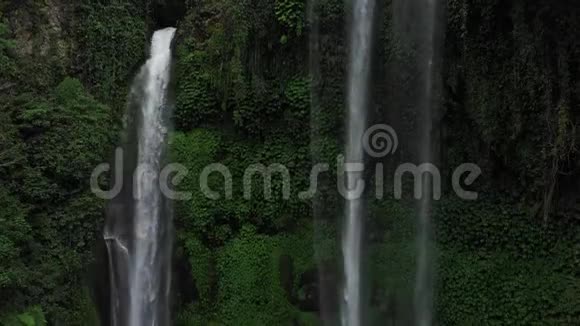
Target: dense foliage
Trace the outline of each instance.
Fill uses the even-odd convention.
[[[340,279],[338,247],[341,203],[336,194],[335,165],[342,141],[346,51],[344,0],[319,0],[314,7],[304,0],[196,0],[180,1],[86,0],[74,2],[28,0],[0,3],[0,76],[0,325],[97,325],[92,277],[106,267],[95,264],[106,204],[89,191],[89,177],[95,165],[109,160],[122,129],[129,84],[147,54],[147,45],[161,4],[182,3],[187,10],[174,19],[178,28],[175,56],[175,130],[170,137],[170,161],[184,165],[189,172],[176,188],[192,193],[191,200],[175,202],[177,288],[174,316],[177,325],[319,325],[320,268],[332,270],[324,286],[336,291]],[[436,116],[441,163],[446,171],[462,162],[475,162],[484,168],[480,200],[466,203],[447,195],[433,207],[437,258],[435,311],[439,325],[492,324],[576,324],[580,322],[580,253],[578,185],[577,142],[577,118],[580,39],[576,35],[580,7],[564,2],[510,0],[496,1],[447,0],[441,91]],[[388,200],[370,202],[368,249],[371,307],[369,321],[378,325],[411,323],[415,265],[415,211],[411,202]],[[418,45],[399,39],[393,28],[393,2],[387,1],[380,8],[371,119],[398,117],[402,136],[414,120],[408,108],[410,94],[391,92],[413,84],[417,71],[392,68],[413,63]],[[251,178],[252,199],[244,199],[244,169],[253,164],[276,164],[287,166],[291,178],[289,199],[283,200],[282,173],[273,174],[272,198],[266,198],[261,177]],[[321,193],[313,200],[298,196],[308,188],[311,163],[329,162],[330,170],[319,182]],[[199,186],[203,168],[218,161],[232,176],[213,171],[206,185],[220,197],[211,200]]]
[[[125,95],[131,72],[140,60],[133,52],[145,53],[145,23],[133,31],[141,35],[136,47],[128,48],[131,54],[105,53],[109,49],[122,50],[130,35],[118,36],[123,42],[107,43],[108,36],[95,37],[105,23],[94,17],[90,20],[75,20],[85,16],[88,6],[94,11],[103,10],[101,4],[68,4],[55,7],[53,3],[28,2],[21,4],[6,4],[7,18],[0,26],[0,60],[3,68],[0,78],[1,117],[0,130],[0,204],[3,208],[1,220],[0,244],[2,261],[0,272],[0,316],[5,315],[2,325],[46,325],[44,314],[51,325],[90,325],[97,322],[94,306],[91,299],[90,269],[95,257],[94,249],[102,229],[105,203],[90,193],[88,178],[96,165],[108,160],[113,147],[118,140],[123,105],[114,100],[114,96]],[[92,57],[87,58],[77,50],[78,67],[69,49],[90,49]],[[127,32],[126,24],[119,22],[121,33]],[[111,57],[124,58],[123,62],[111,61]],[[24,39],[24,34],[33,36]]]

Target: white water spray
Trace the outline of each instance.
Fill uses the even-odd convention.
[[[160,192],[159,175],[166,146],[168,128],[167,91],[170,79],[171,55],[171,45],[175,32],[175,28],[167,28],[155,32],[152,38],[150,57],[131,86],[131,116],[135,116],[129,127],[129,132],[136,130],[135,141],[127,144],[125,157],[136,165],[135,171],[124,170],[124,179],[134,172],[132,187],[125,185],[132,193],[127,190],[112,201],[104,236],[109,254],[111,287],[111,322],[113,326],[164,326],[169,324],[169,304],[171,245],[171,217],[167,202]]]
[[[348,91],[348,119],[346,143],[346,161],[350,163],[362,163],[364,159],[364,154],[362,141],[366,126],[366,113],[368,102],[368,90],[371,59],[373,17],[375,4],[374,0],[354,0],[353,5],[353,13],[350,40],[350,57]],[[346,198],[345,219],[342,245],[344,264],[344,287],[343,291],[344,299],[342,310],[342,326],[359,326],[361,322],[361,254],[362,230],[364,221],[363,202],[361,198]],[[349,190],[355,190],[357,183],[363,178],[362,173],[350,171],[347,175],[347,186]]]
[[[141,127],[139,131],[138,158],[138,172],[135,177],[135,193],[136,197],[134,227],[134,253],[130,270],[130,309],[129,326],[160,325],[165,324],[160,318],[156,304],[161,296],[166,296],[161,291],[170,287],[166,284],[160,283],[169,281],[168,275],[160,274],[168,272],[158,261],[165,259],[159,255],[167,254],[166,249],[167,245],[160,243],[162,237],[159,233],[163,217],[161,213],[163,204],[158,179],[161,163],[161,157],[167,133],[167,128],[163,112],[166,105],[166,97],[170,74],[171,52],[170,46],[175,32],[175,28],[167,28],[154,33],[151,45],[151,56],[144,68],[147,75],[145,79]]]

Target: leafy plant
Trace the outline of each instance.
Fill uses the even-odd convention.
[[[275,0],[275,13],[278,20],[287,30],[290,36],[300,36],[302,33],[305,26],[305,11],[306,9],[304,0]]]

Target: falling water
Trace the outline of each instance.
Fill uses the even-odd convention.
[[[413,53],[412,59],[400,67],[407,73],[415,76],[407,90],[413,97],[407,99],[407,103],[416,109],[415,116],[417,120],[415,137],[417,141],[417,160],[421,163],[433,163],[433,118],[434,114],[433,97],[434,81],[435,43],[437,27],[437,0],[395,0],[394,24],[397,36],[402,43],[407,44]],[[414,298],[414,312],[415,326],[430,326],[432,322],[433,291],[434,275],[432,228],[431,223],[431,201],[433,180],[424,176],[422,184],[423,195],[418,203],[417,230],[417,250]]]
[[[354,0],[353,5],[353,11],[350,41],[350,57],[348,91],[348,112],[346,146],[346,161],[350,163],[362,163],[364,159],[362,139],[365,131],[369,76],[371,60],[372,24],[375,4],[373,0]],[[363,221],[363,202],[361,198],[353,198],[349,196],[346,201],[343,241],[344,275],[345,279],[344,290],[344,300],[342,312],[342,325],[347,326],[357,326],[361,324],[361,244]],[[362,173],[350,171],[347,175],[347,186],[349,190],[353,190],[362,177]]]
[[[433,120],[436,116],[435,95],[439,86],[436,68],[438,64],[437,45],[440,38],[439,0],[393,0],[393,25],[394,37],[400,52],[406,54],[403,58],[396,60],[393,69],[398,75],[407,76],[403,83],[399,83],[394,92],[400,95],[397,110],[407,115],[414,117],[412,124],[407,125],[408,135],[407,144],[414,145],[412,153],[406,159],[415,160],[417,164],[430,163],[436,164],[434,154],[435,137]],[[433,251],[434,247],[431,213],[433,190],[433,179],[425,174],[422,177],[422,198],[417,202],[416,237],[416,266],[413,307],[414,315],[414,324],[418,326],[431,326],[433,321],[434,257]]]
[[[170,277],[170,253],[171,249],[170,224],[170,214],[160,190],[158,178],[165,148],[168,125],[167,120],[167,92],[170,76],[171,54],[171,43],[175,32],[175,28],[167,28],[155,32],[152,38],[150,58],[142,68],[132,87],[131,93],[134,100],[133,106],[140,111],[134,113],[138,123],[135,136],[134,162],[136,166],[132,188],[132,198],[125,196],[120,203],[113,202],[113,210],[120,206],[117,212],[111,212],[104,232],[110,260],[112,309],[112,323],[116,326],[153,326],[169,324],[168,302]],[[132,216],[129,222],[126,216]]]
[[[422,185],[424,194],[419,203],[419,210],[417,234],[417,264],[415,290],[415,318],[417,326],[430,326],[432,322],[433,290],[433,261],[431,249],[432,244],[431,209],[432,184],[433,180],[424,177]],[[436,0],[422,1],[421,14],[425,23],[423,32],[423,54],[419,56],[418,66],[423,68],[423,94],[419,94],[420,121],[420,143],[419,158],[421,162],[433,162],[432,147],[432,136],[433,94],[434,45],[436,6]]]

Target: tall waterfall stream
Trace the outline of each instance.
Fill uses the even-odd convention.
[[[132,153],[136,166],[133,176],[131,199],[126,196],[120,204],[124,207],[123,212],[109,217],[104,233],[110,260],[111,298],[111,321],[114,326],[146,326],[169,325],[169,303],[171,252],[172,239],[170,211],[159,187],[159,175],[165,151],[168,130],[167,107],[167,91],[170,80],[171,60],[171,45],[175,32],[175,28],[166,28],[154,32],[151,43],[150,57],[141,69],[131,88],[131,97],[138,112],[133,112],[135,126],[128,126],[136,129],[136,139]]]

